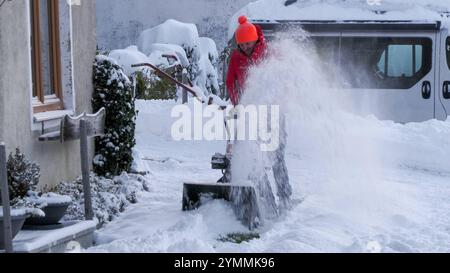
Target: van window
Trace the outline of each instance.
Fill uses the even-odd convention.
[[[432,41],[427,38],[409,38],[369,37],[343,37],[341,43],[341,56],[340,60],[342,73],[351,88],[388,89],[409,89],[422,79],[426,75],[430,72],[431,68],[432,52]]]
[[[447,37],[446,44],[446,51],[447,63],[450,70],[450,37]]]
[[[423,46],[419,45],[389,45],[383,53],[379,61],[377,66],[378,70],[389,77],[412,77],[421,70],[422,64]],[[386,58],[386,54],[388,54],[387,60]]]

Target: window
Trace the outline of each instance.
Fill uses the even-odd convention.
[[[426,75],[430,72],[432,63],[432,41],[427,38],[398,38],[376,37],[343,37],[341,44],[341,67],[345,77],[352,88],[409,89],[422,79]]]
[[[388,77],[412,77],[421,70],[422,64],[423,46],[419,45],[389,45],[383,53],[378,64],[377,70]]]
[[[62,100],[61,67],[59,32],[59,9],[58,0],[31,0],[32,46],[33,91],[33,105],[35,113],[54,110],[59,110],[63,108]]]
[[[450,37],[447,37],[446,44],[446,51],[447,63],[450,70]]]

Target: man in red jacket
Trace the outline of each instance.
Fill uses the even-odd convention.
[[[258,64],[263,58],[266,52],[266,42],[261,28],[248,22],[246,16],[241,16],[239,19],[239,26],[235,35],[238,48],[232,53],[228,69],[226,83],[230,99],[234,106],[238,104],[244,88],[248,70],[250,66]]]
[[[267,49],[267,45],[261,27],[250,23],[244,15],[239,18],[239,25],[235,36],[238,47],[232,54],[229,65],[226,83],[230,99],[234,106],[238,105],[245,87],[248,71],[251,66],[259,64],[264,59]],[[283,116],[280,126],[280,145],[273,157],[273,164],[272,168],[277,189],[277,194],[279,198],[279,205],[277,205],[266,173],[262,174],[256,174],[256,187],[262,200],[266,200],[263,205],[267,214],[273,216],[283,212],[291,207],[291,202],[292,188],[289,182],[289,177],[284,158],[287,135],[285,129],[285,121]],[[227,152],[231,152],[230,145]]]

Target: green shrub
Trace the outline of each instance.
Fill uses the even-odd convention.
[[[16,148],[14,156],[11,152],[8,158],[7,165],[7,174],[9,190],[10,198],[11,201],[25,198],[28,192],[36,190],[37,186],[39,182],[40,174],[40,168],[38,164],[30,161],[26,159],[24,154],[20,150],[19,148]]]
[[[218,241],[223,242],[228,242],[238,244],[240,244],[244,242],[248,242],[255,239],[260,239],[260,235],[256,233],[232,233],[225,236],[221,236],[218,240]]]
[[[174,84],[166,79],[161,79],[157,77],[152,77],[150,78],[145,74],[141,72],[136,72],[134,75],[136,82],[136,99],[153,100],[169,100],[177,98],[177,90],[175,84]]]

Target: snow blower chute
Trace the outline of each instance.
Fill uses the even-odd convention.
[[[251,186],[237,185],[231,183],[230,164],[231,156],[228,150],[226,156],[218,153],[212,157],[212,169],[221,170],[224,176],[216,183],[206,184],[188,183],[184,183],[182,205],[183,212],[196,209],[208,200],[215,199],[222,199],[231,202],[233,206],[236,215],[239,220],[250,229],[256,228],[259,224],[259,211],[255,189]],[[191,94],[202,103],[213,104],[215,100],[212,95],[206,100],[202,98],[192,88],[182,83],[154,65],[147,63],[133,65],[131,67],[149,67],[156,71],[158,75],[164,77],[173,83],[179,86]],[[225,125],[228,135],[231,134],[227,125],[227,121],[225,121]],[[225,106],[220,106],[221,110],[225,110]]]

